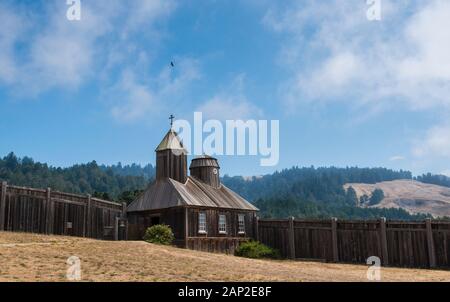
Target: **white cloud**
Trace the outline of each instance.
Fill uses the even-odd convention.
[[[3,82],[9,84],[14,82],[17,77],[17,69],[14,54],[14,46],[19,40],[21,34],[25,28],[25,20],[19,16],[13,13],[11,9],[2,3],[0,3],[0,19],[2,23],[0,27],[0,83]]]
[[[336,93],[346,93],[341,89],[346,89],[356,80],[363,70],[362,63],[358,57],[351,53],[340,53],[335,56],[328,59],[321,65],[319,70],[315,70],[306,77],[304,74],[298,74],[294,84],[291,88],[290,93],[290,100],[294,99],[300,93],[307,97],[305,101],[336,95]],[[325,88],[324,83],[326,83]]]
[[[390,157],[389,160],[392,161],[401,161],[407,159],[403,156],[399,155],[397,155]]]
[[[82,6],[82,20],[70,22],[66,18],[66,11],[68,7],[64,1],[49,1],[45,3],[40,14],[31,13],[20,9],[20,6],[10,7],[0,4],[0,18],[5,25],[0,30],[0,85],[5,85],[19,95],[35,96],[43,92],[54,88],[75,89],[89,80],[94,80],[105,77],[104,72],[109,72],[112,68],[127,69],[134,64],[133,59],[138,56],[143,50],[136,46],[131,38],[138,32],[142,32],[142,28],[146,29],[140,38],[147,38],[146,45],[156,46],[158,38],[155,22],[166,19],[175,8],[175,0],[148,0],[131,2],[116,0],[108,1],[83,1]],[[126,50],[128,56],[119,58],[116,54]],[[21,26],[25,20],[28,27]],[[25,43],[18,45],[19,40]],[[151,35],[144,35],[151,32]]]
[[[226,92],[222,92],[217,94],[198,107],[195,111],[202,112],[204,117],[209,119],[230,120],[244,120],[260,118],[263,114],[262,110],[250,102],[244,94],[245,87],[246,75],[242,73],[235,76],[228,88],[227,86]]]
[[[415,145],[412,151],[415,156],[419,158],[423,158],[434,159],[438,157],[450,158],[450,125],[444,125],[436,126],[428,130],[424,137],[416,141]]]
[[[444,176],[450,177],[450,170],[443,170],[445,171],[441,171],[440,175],[441,174],[442,175],[446,175]]]
[[[239,120],[256,119],[262,115],[262,111],[257,107],[250,103],[244,96],[240,95],[235,96],[225,95],[217,95],[212,98],[206,102],[196,109],[197,112],[202,112],[205,118],[211,119],[228,120]]]
[[[41,14],[30,13],[17,7],[0,5],[0,19],[4,23],[0,30],[0,84],[10,89],[14,96],[25,97],[34,97],[53,89],[60,89],[72,92],[90,81],[96,81],[102,100],[107,99],[108,110],[115,119],[122,122],[139,121],[151,114],[155,115],[175,100],[192,81],[200,77],[198,61],[188,58],[175,58],[176,68],[163,67],[159,72],[152,64],[164,31],[164,23],[177,7],[177,0],[146,0],[134,1],[110,0],[108,1],[82,1],[82,20],[70,22],[66,18],[67,4],[63,1],[48,1],[42,8]]]
[[[164,68],[157,76],[153,77],[142,74],[138,74],[134,69],[128,69],[123,72],[120,80],[107,90],[106,94],[109,99],[113,99],[114,104],[112,108],[111,113],[115,119],[121,122],[131,122],[140,120],[146,117],[157,115],[175,99],[179,98],[191,82],[201,77],[199,70],[197,61],[189,58],[180,58],[177,60],[176,71],[168,66]]]
[[[126,32],[134,31],[139,30],[142,34],[142,27],[150,25],[155,22],[164,18],[169,17],[171,13],[176,9],[177,3],[172,0],[140,0],[138,1],[133,1],[126,4],[129,8],[129,17],[126,23]],[[151,27],[147,27],[148,31],[152,29]]]
[[[383,1],[383,20],[379,22],[370,22],[366,19],[365,12],[367,8],[364,1],[335,0],[326,2],[318,1],[305,1],[291,9],[280,12],[273,9],[267,13],[264,22],[268,27],[288,37],[281,50],[281,62],[293,70],[291,79],[283,85],[284,96],[290,106],[289,110],[304,102],[318,101],[327,102],[339,100],[353,105],[378,106],[382,103],[389,107],[395,100],[400,107],[407,103],[409,109],[418,110],[443,107],[450,110],[450,55],[450,31],[444,29],[450,28],[450,2],[441,0],[425,1]]]
[[[157,106],[156,98],[152,91],[144,85],[138,82],[134,74],[130,71],[125,71],[123,74],[121,79],[112,90],[117,99],[121,100],[120,105],[116,105],[112,108],[111,112],[114,118],[118,120],[127,122],[139,119],[146,115],[152,108]]]
[[[317,1],[309,0],[282,10],[272,9],[268,11],[263,21],[266,26],[286,38],[280,51],[279,61],[283,66],[287,66],[290,77],[282,86],[280,90],[289,112],[293,112],[304,106],[337,102],[352,109],[355,120],[390,110],[440,112],[439,116],[447,116],[450,111],[450,30],[450,1],[441,0],[421,1],[410,1],[382,0],[382,22],[368,22],[365,14],[367,7],[364,1],[335,0],[331,1]],[[436,163],[438,158],[450,158],[450,126],[436,119],[437,126],[431,128],[421,137],[416,137],[411,147],[411,152],[416,163],[423,162]],[[400,157],[394,156],[389,160],[400,160]]]

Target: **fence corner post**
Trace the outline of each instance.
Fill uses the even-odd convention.
[[[6,199],[7,183],[8,182],[4,181],[1,183],[1,187],[0,206],[0,231],[2,231],[6,229],[5,223]]]
[[[295,251],[295,237],[294,222],[295,218],[294,217],[290,217],[289,220],[289,245],[290,255],[290,259],[294,259],[296,258]]]
[[[386,222],[386,218],[385,217],[381,217],[380,220],[380,242],[382,257],[382,261],[384,266],[388,266],[389,263],[388,258],[387,236]]]
[[[428,248],[429,262],[430,268],[435,268],[436,266],[436,258],[434,244],[432,228],[432,222],[431,218],[427,218],[426,220],[426,224],[427,244]]]
[[[337,218],[332,217],[331,222],[332,242],[333,260],[335,262],[339,262],[338,245],[337,223]]]

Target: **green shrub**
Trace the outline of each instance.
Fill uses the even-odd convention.
[[[147,228],[147,229],[143,238],[146,242],[157,244],[168,245],[172,244],[172,243],[174,239],[174,235],[170,227],[166,225],[154,225],[154,226]]]
[[[242,242],[235,251],[235,255],[241,257],[252,258],[256,259],[263,258],[269,258],[276,259],[281,258],[278,251],[267,246],[259,242],[255,241]]]

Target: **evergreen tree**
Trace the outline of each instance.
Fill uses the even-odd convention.
[[[359,206],[359,203],[356,192],[353,187],[350,186],[347,190],[346,196],[347,200],[347,204],[350,205]]]
[[[380,188],[379,190],[378,188],[374,190],[370,198],[369,205],[371,205],[371,206],[379,204],[384,198],[384,193]]]

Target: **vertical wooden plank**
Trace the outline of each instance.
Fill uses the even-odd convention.
[[[117,241],[119,240],[119,223],[120,219],[119,217],[115,217],[114,228],[114,240]]]
[[[5,219],[6,201],[7,182],[3,181],[1,185],[0,207],[0,231],[4,230],[6,229],[5,224]]]
[[[289,254],[291,259],[295,259],[295,243],[294,224],[294,217],[290,217],[289,220],[289,229],[288,233],[289,249]]]
[[[257,215],[255,218],[255,240],[258,241],[259,241],[259,218]]]
[[[50,227],[51,221],[52,212],[51,207],[51,188],[47,188],[46,195],[46,206],[47,210],[46,211],[45,224],[46,234],[51,234],[51,225]]]
[[[429,260],[429,264],[431,268],[437,267],[436,266],[436,258],[434,245],[432,229],[432,223],[430,218],[429,217],[426,221],[426,227],[427,241]]]
[[[124,201],[122,204],[122,218],[126,219],[124,218],[126,218],[127,210],[127,205]]]
[[[289,255],[291,259],[295,259],[295,237],[294,222],[295,218],[294,217],[290,217],[289,220]]]
[[[380,244],[381,248],[383,265],[386,266],[389,264],[388,257],[387,235],[386,224],[386,218],[384,217],[383,216],[380,220]]]
[[[50,222],[49,227],[49,232],[50,234],[54,234],[55,230],[54,231],[55,223],[56,214],[55,210],[56,202],[52,201],[51,194],[50,192],[48,195],[49,204],[50,208],[50,212],[49,221]]]
[[[188,243],[189,229],[189,225],[188,221],[189,223],[188,214],[189,214],[188,211],[189,211],[188,208],[185,208],[185,232],[184,236],[185,240],[185,247],[188,248]]]
[[[337,218],[332,218],[331,221],[332,242],[333,257],[333,261],[336,262],[340,261],[339,260],[338,249],[338,245],[337,226]]]
[[[89,193],[87,196],[87,213],[85,222],[86,228],[86,235],[87,237],[91,237],[92,235],[92,223],[91,225],[92,217],[91,200],[91,196]]]
[[[122,204],[122,219],[126,219],[127,217],[127,205],[124,201]],[[126,220],[125,223],[124,238],[121,239],[123,240],[128,240],[128,224]]]
[[[63,212],[63,234],[65,235],[69,235],[67,226],[68,218],[69,204],[63,203],[62,202]]]
[[[87,235],[87,209],[88,207],[87,200],[86,198],[86,203],[84,204],[83,211],[83,235],[81,236],[86,237]]]

